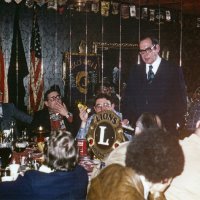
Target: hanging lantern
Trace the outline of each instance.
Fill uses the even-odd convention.
[[[104,16],[109,16],[110,2],[106,1],[101,1],[101,15]]]
[[[36,4],[37,2],[37,6],[38,4],[40,7],[43,6],[46,2],[46,0],[37,0]]]
[[[136,6],[134,5],[130,5],[130,16],[132,17],[136,17]]]
[[[111,2],[112,8],[112,14],[115,15],[119,14],[119,3],[117,2]]]
[[[11,3],[12,0],[5,0],[6,3]]]
[[[86,0],[75,0],[74,2],[74,6],[76,10],[77,11],[82,12],[80,11],[84,11],[86,3]]]
[[[197,22],[196,27],[199,28],[200,28],[200,17],[197,17]]]
[[[34,4],[34,0],[26,0],[26,1],[25,5],[29,8],[32,8]]]
[[[53,9],[57,10],[57,1],[55,0],[49,0],[47,6],[48,9]]]
[[[91,6],[91,11],[95,13],[98,13],[99,11],[99,0],[96,0],[94,3],[94,0]]]
[[[21,3],[22,0],[16,0],[14,1],[18,4]]]

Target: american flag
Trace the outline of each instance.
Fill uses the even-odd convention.
[[[36,12],[34,12],[33,21],[32,33],[31,42],[31,46],[30,51],[31,55],[30,72],[30,76],[29,93],[30,91],[29,98],[29,113],[31,114],[36,111],[41,110],[43,107],[44,86],[44,78],[43,73],[42,62],[41,45],[39,28],[37,18]]]

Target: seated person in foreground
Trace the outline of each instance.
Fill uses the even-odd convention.
[[[168,200],[199,200],[200,198],[200,120],[198,123],[197,121],[196,131],[193,133],[188,137],[184,138],[184,140],[180,140],[180,144],[183,150],[185,161],[184,169],[180,176],[175,177],[172,182],[171,185],[166,192],[166,196]]]
[[[134,137],[136,138],[128,145],[126,156],[126,167],[118,164],[112,164],[104,168],[95,178],[91,180],[91,185],[90,185],[87,197],[90,200],[96,199],[101,200],[105,199],[108,200],[114,200],[123,199],[130,200],[142,200],[146,199],[157,200],[165,200],[164,192],[166,188],[170,185],[172,178],[178,175],[182,172],[184,164],[184,158],[182,150],[178,142],[178,139],[173,135],[161,129],[149,129]]]
[[[46,167],[42,166],[40,171],[30,170],[25,172],[24,176],[19,175],[16,181],[10,182],[4,182],[0,183],[0,199],[5,200],[47,200],[85,200],[86,195],[87,191],[88,177],[87,172],[82,166],[78,165],[78,153],[75,145],[74,140],[70,132],[64,131],[55,132],[57,131],[51,133],[51,135],[44,149],[44,164]]]
[[[49,133],[54,130],[66,130],[71,131],[71,123],[73,119],[73,117],[66,106],[62,101],[60,91],[56,88],[52,87],[48,90],[47,90],[44,96],[44,100],[45,108],[41,110],[34,113],[33,121],[31,125],[32,129],[33,132],[37,130],[39,126],[41,126]]]
[[[110,110],[114,112],[121,118],[123,118],[122,117],[121,113],[117,112],[114,108],[115,106],[114,101],[112,97],[106,94],[100,94],[96,96],[95,101],[94,107],[95,113],[98,113],[102,111]],[[81,119],[81,125],[76,137],[76,138],[81,139],[81,138],[85,138],[89,128],[90,124],[94,117],[94,115],[88,117],[87,109],[86,111],[85,108],[80,108],[80,113],[79,115]]]
[[[11,128],[11,124],[13,121],[16,126],[14,127],[17,128],[17,121],[18,121],[24,125],[25,127],[29,127],[31,123],[33,118],[31,116],[20,110],[12,103],[2,103],[2,109],[0,109],[0,129],[1,131],[5,130],[9,130]],[[18,134],[19,134],[17,129],[14,131]]]

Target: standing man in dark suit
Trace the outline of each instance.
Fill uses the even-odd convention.
[[[183,77],[182,71],[180,67],[176,66],[164,59],[159,56],[160,48],[159,44],[157,39],[150,37],[144,37],[139,44],[139,52],[143,62],[142,64],[135,66],[133,70],[131,71],[129,80],[127,84],[126,94],[124,100],[122,104],[122,111],[124,118],[124,122],[127,123],[128,121],[127,119],[135,121],[143,112],[148,112],[159,115],[161,119],[167,130],[174,133],[177,132],[177,124],[181,125],[184,119],[184,115],[187,109],[186,98],[185,83]]]

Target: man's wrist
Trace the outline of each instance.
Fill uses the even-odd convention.
[[[72,113],[68,112],[66,116],[66,118],[72,117],[74,115]]]
[[[86,127],[86,123],[87,122],[83,121],[82,120],[80,128],[85,128]]]

